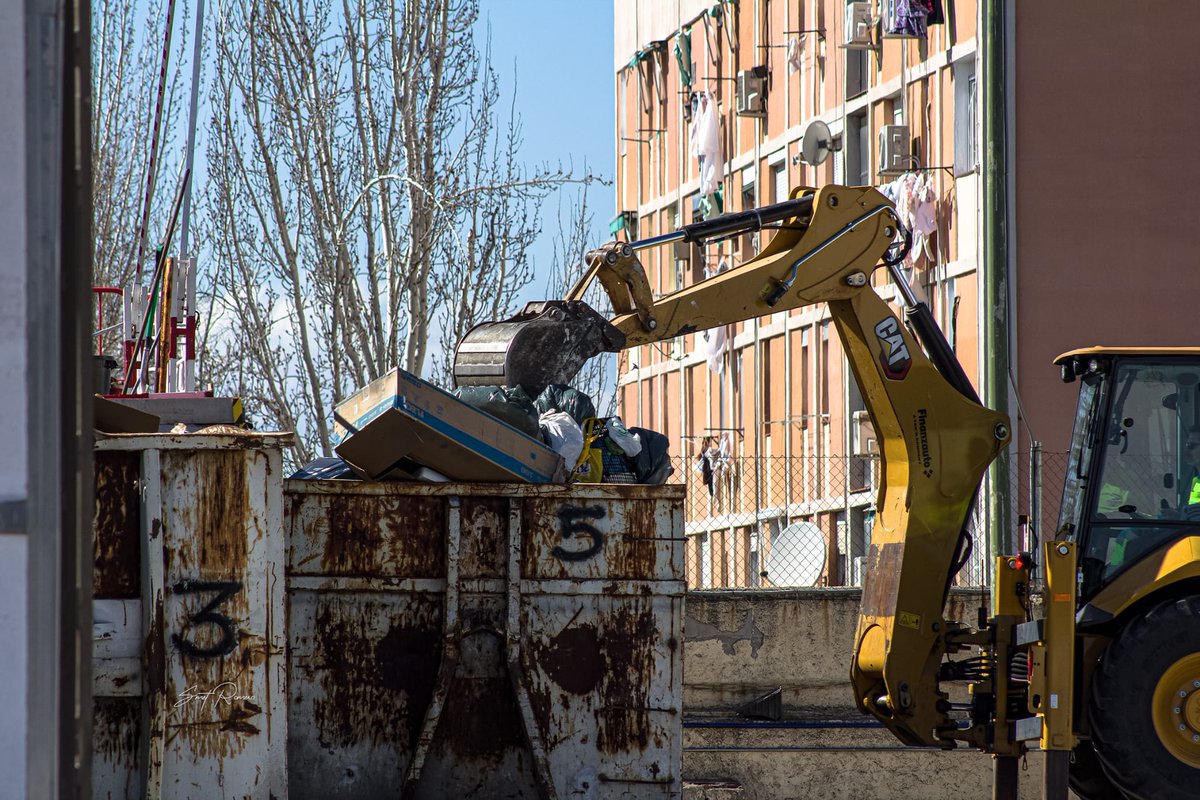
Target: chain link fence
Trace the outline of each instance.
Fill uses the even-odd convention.
[[[849,456],[735,457],[675,457],[673,481],[685,483],[686,577],[689,588],[761,588],[861,586],[874,518],[880,465],[876,453]],[[1034,448],[1009,455],[1009,489],[1006,507],[994,511],[998,523],[1010,526],[1010,534],[1003,538],[1014,549],[1031,549],[1038,536],[1052,539],[1067,465],[1067,453],[1046,453]],[[974,544],[969,559],[956,578],[956,586],[988,586],[993,563],[988,506],[981,499],[967,523]]]

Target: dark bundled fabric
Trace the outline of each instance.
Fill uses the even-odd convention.
[[[929,0],[930,10],[927,19],[927,25],[945,24],[945,18],[942,0]]]
[[[630,460],[639,483],[657,485],[665,483],[673,471],[669,455],[669,439],[659,432],[637,427],[628,429],[640,437],[642,448],[638,455]]]
[[[495,418],[540,441],[539,414],[531,398],[521,387],[482,386],[484,387],[461,387],[455,391],[454,396],[471,406]]]
[[[714,475],[711,461],[709,457],[706,449],[702,449],[698,458],[701,469],[703,483],[708,489],[711,497],[714,493]]]
[[[538,396],[535,402],[538,415],[556,411],[566,413],[582,426],[585,419],[596,416],[596,410],[592,399],[587,395],[569,386],[560,384],[550,384]]]

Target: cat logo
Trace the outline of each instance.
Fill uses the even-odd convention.
[[[911,365],[911,358],[903,337],[898,321],[892,317],[888,317],[877,324],[874,330],[881,343],[881,351],[880,360],[885,377],[891,380],[903,380],[906,376]]]

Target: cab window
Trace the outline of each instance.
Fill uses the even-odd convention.
[[[1134,562],[1185,532],[1192,479],[1200,473],[1188,454],[1189,431],[1200,424],[1197,390],[1199,368],[1194,364],[1118,364],[1109,388],[1110,399],[1095,445],[1098,456],[1098,480],[1093,486],[1089,507],[1089,528],[1083,550],[1084,595],[1091,595]],[[1195,460],[1200,464],[1200,448],[1196,448]],[[1200,428],[1191,435],[1200,438]]]

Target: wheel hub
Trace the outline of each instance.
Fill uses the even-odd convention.
[[[1161,742],[1174,757],[1195,768],[1200,768],[1200,653],[1193,653],[1178,660],[1165,671],[1157,682],[1152,701],[1152,716],[1156,732]]]

